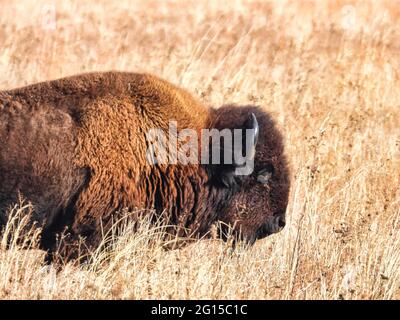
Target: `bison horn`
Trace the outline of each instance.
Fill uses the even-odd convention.
[[[242,138],[242,149],[246,150],[246,154],[244,158],[242,158],[237,163],[235,160],[235,175],[250,175],[254,168],[254,159],[256,152],[256,147],[258,139],[259,133],[259,127],[257,119],[253,112],[250,117],[244,124],[244,129],[246,129],[246,134]],[[248,135],[250,130],[250,136]]]
[[[259,133],[259,127],[257,119],[253,112],[251,114],[249,118],[245,123],[244,126],[245,130],[246,128],[246,133],[243,137],[243,147],[245,147],[246,153],[246,160],[251,162],[254,158],[256,151],[256,147],[258,139]],[[251,135],[250,137],[246,137],[248,133],[247,130],[249,130]]]
[[[246,154],[250,157],[252,157],[250,159],[254,158],[256,150],[256,145],[258,140],[259,132],[259,127],[257,119],[253,112],[252,114],[251,112],[250,123],[250,129],[253,129],[253,133],[252,134],[253,136],[251,140],[253,143],[248,146],[248,149]]]
[[[229,188],[231,186],[235,183],[235,177],[240,176],[246,176],[252,173],[254,168],[254,159],[256,152],[256,147],[258,139],[259,133],[259,127],[257,119],[254,113],[251,113],[249,118],[243,123],[241,129],[246,133],[240,135],[242,144],[240,148],[234,150],[233,159],[233,166],[223,167],[219,174],[221,181],[224,186]],[[246,152],[245,156],[243,156],[243,150],[247,151]],[[236,146],[236,140],[235,143]]]

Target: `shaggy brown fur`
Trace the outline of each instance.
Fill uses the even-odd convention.
[[[90,245],[97,246],[102,229],[110,225],[113,215],[125,208],[155,208],[157,213],[166,212],[169,223],[186,228],[193,235],[205,235],[213,223],[220,220],[234,226],[250,242],[279,230],[283,225],[289,190],[288,172],[281,137],[269,115],[260,109],[252,106],[245,107],[225,106],[218,109],[206,108],[185,91],[165,81],[150,75],[115,72],[86,74],[33,85],[19,89],[0,92],[0,205],[0,224],[5,222],[7,209],[21,194],[35,205],[35,218],[43,227],[43,248],[52,249],[55,243],[56,235],[66,228],[73,239],[79,236],[86,237]],[[204,128],[241,128],[253,111],[259,121],[260,133],[253,174],[240,179],[232,179],[232,185],[227,186],[220,183],[222,175],[227,174],[223,167],[202,165],[151,165],[146,159],[147,144],[145,135],[148,130],[158,127],[168,132],[169,120],[177,120],[178,129],[189,128],[199,131]],[[272,173],[272,182],[266,185],[257,181],[257,173],[266,169]]]

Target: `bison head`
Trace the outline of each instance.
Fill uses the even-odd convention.
[[[286,158],[284,152],[282,137],[270,116],[260,108],[252,106],[239,107],[231,106],[224,106],[215,110],[213,127],[220,130],[225,129],[232,130],[238,128],[254,129],[253,137],[254,141],[253,150],[247,150],[247,157],[253,157],[253,167],[251,173],[247,175],[237,175],[237,164],[226,165],[222,164],[213,167],[213,175],[221,181],[220,188],[225,188],[230,195],[229,199],[221,209],[219,220],[233,228],[234,233],[249,243],[253,243],[257,240],[280,231],[285,225],[285,214],[288,201],[289,187],[289,172]]]

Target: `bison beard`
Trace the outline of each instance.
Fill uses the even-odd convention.
[[[205,107],[184,90],[156,77],[144,74],[111,72],[81,75],[37,84],[14,90],[0,92],[0,136],[2,143],[0,147],[0,226],[6,222],[8,209],[21,195],[33,203],[35,211],[32,220],[38,222],[43,229],[41,246],[50,252],[55,249],[57,236],[64,231],[68,236],[63,254],[67,257],[74,257],[77,253],[75,245],[78,238],[85,237],[88,248],[94,248],[100,243],[102,233],[110,226],[116,215],[124,209],[153,208],[158,215],[164,214],[167,223],[175,225],[178,235],[203,236],[209,233],[211,226],[218,220],[234,227],[235,232],[251,242],[283,228],[289,189],[289,175],[281,137],[269,115],[259,108],[251,106],[240,107],[226,106],[216,109]],[[235,165],[192,164],[152,165],[146,160],[146,132],[156,127],[167,131],[170,121],[177,121],[178,130],[189,128],[199,132],[203,129],[225,129],[248,128],[251,115],[257,119],[260,133],[255,154],[255,170],[250,176],[235,175]]]

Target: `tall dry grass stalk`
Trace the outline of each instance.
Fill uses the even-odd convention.
[[[44,254],[36,248],[40,231],[24,228],[29,207],[15,207],[7,230],[3,233],[0,249],[0,298],[130,298],[135,299],[162,298],[337,299],[400,299],[400,46],[397,38],[400,33],[400,6],[398,1],[232,1],[229,6],[213,1],[118,1],[57,2],[55,8],[47,1],[0,1],[0,88],[5,89],[82,72],[114,69],[152,72],[183,86],[198,96],[207,104],[215,106],[230,102],[262,105],[274,115],[286,138],[286,149],[292,166],[292,187],[285,231],[258,242],[251,248],[239,247],[232,251],[228,245],[218,241],[200,241],[178,250],[164,251],[159,228],[146,224],[135,234],[128,226],[119,238],[111,237],[109,250],[96,252],[86,265],[67,264],[60,269],[44,263]]]

